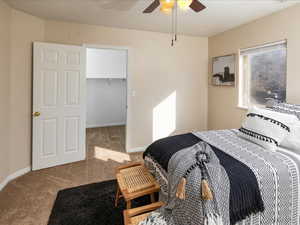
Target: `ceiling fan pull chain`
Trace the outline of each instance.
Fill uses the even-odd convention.
[[[175,35],[174,33],[175,37],[175,41],[177,41],[177,35],[178,21],[178,1],[176,0],[175,3],[175,29],[174,27],[175,31]]]
[[[173,9],[172,12],[172,35],[171,33],[172,37],[171,45],[173,48],[174,44],[174,40],[175,32],[174,25],[175,27],[175,14]]]
[[[172,13],[171,17],[172,15],[171,20],[171,25],[172,23],[171,30],[171,36],[172,38],[171,43],[172,48],[174,43],[173,42],[173,26],[174,28],[173,21],[174,23],[173,18],[173,11],[170,13]]]

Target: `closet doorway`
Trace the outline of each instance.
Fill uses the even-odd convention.
[[[94,46],[86,46],[86,96],[87,100],[86,111],[86,127],[87,157],[91,159],[97,158],[102,159],[107,156],[109,161],[111,155],[125,155],[126,151],[126,133],[127,111],[127,86],[128,49],[126,48]]]

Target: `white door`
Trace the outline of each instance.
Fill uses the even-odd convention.
[[[44,43],[34,43],[33,72],[33,152],[32,169],[35,170],[60,165],[77,161],[84,160],[86,155],[85,148],[85,66],[86,62],[85,57],[85,51],[84,47]]]

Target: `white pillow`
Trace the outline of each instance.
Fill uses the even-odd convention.
[[[291,125],[291,130],[290,134],[287,135],[284,139],[281,144],[281,147],[286,148],[293,151],[294,152],[298,154],[300,154],[300,121],[298,121]]]
[[[260,145],[268,150],[275,151],[277,148],[291,131],[291,125],[298,121],[297,117],[294,115],[285,114],[255,107],[254,107],[249,110],[246,118],[243,123],[241,128],[239,130],[239,136],[240,136],[255,143]]]

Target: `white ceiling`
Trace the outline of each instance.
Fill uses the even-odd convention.
[[[76,22],[88,24],[99,25],[123,28],[163,32],[169,32],[171,27],[171,16],[160,13],[159,8],[153,14],[143,14],[142,12],[153,0],[6,0],[12,7],[42,18],[49,19]],[[183,34],[205,36],[210,36],[224,31],[256,19],[288,7],[299,2],[299,0],[201,0],[208,8],[198,14],[190,10],[184,12],[180,12],[179,17],[179,32]]]

